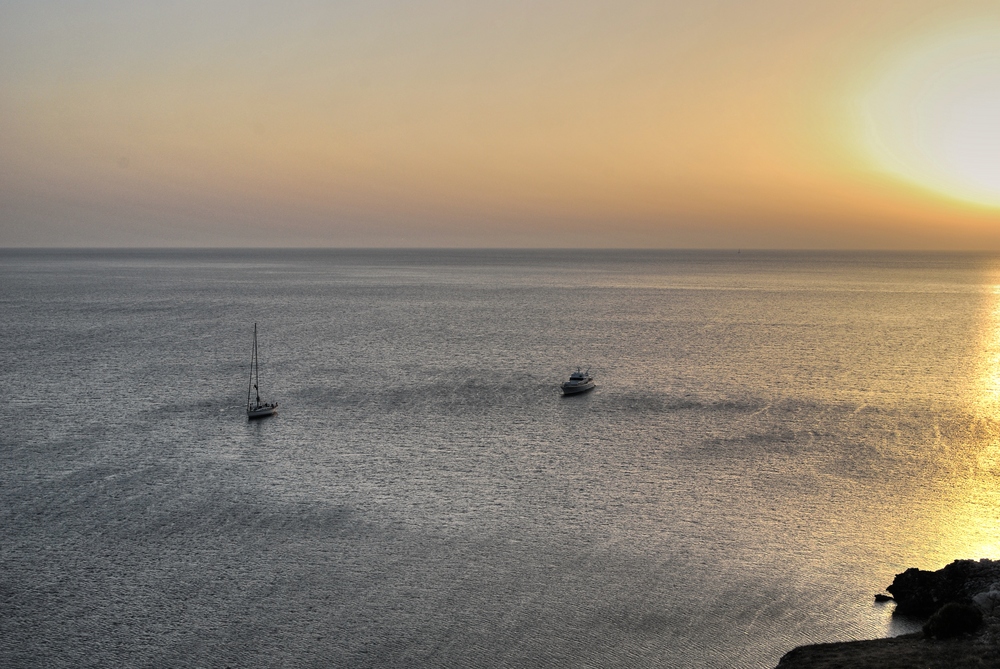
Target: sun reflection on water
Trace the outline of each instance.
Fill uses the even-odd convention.
[[[981,348],[983,352],[981,364],[980,385],[980,407],[986,415],[993,417],[997,415],[1000,410],[1000,285],[993,285],[990,291],[990,303],[987,317],[984,324]]]
[[[977,378],[974,384],[968,416],[971,425],[965,446],[970,457],[966,466],[958,468],[959,473],[951,483],[954,491],[953,503],[944,505],[939,522],[940,541],[938,548],[943,564],[955,559],[1000,559],[1000,498],[997,491],[1000,474],[1000,284],[993,283],[988,290],[978,344]]]
[[[940,423],[937,443],[928,444],[927,462],[934,462],[929,479],[918,476],[908,485],[915,486],[907,502],[910,508],[898,510],[910,516],[904,526],[908,534],[909,548],[897,556],[906,562],[900,566],[936,570],[958,559],[1000,559],[1000,275],[984,280],[980,316],[970,339],[965,365],[961,364],[950,370],[951,377],[936,380],[953,391],[953,402],[939,406],[934,420]]]
[[[991,478],[1000,472],[1000,435],[996,434],[996,425],[1000,420],[1000,285],[993,285],[989,292],[989,304],[983,326],[980,347],[981,352],[978,390],[978,397],[974,404],[977,412],[976,418],[983,423],[986,433],[976,445],[977,479],[985,476]]]

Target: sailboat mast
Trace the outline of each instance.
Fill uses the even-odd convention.
[[[254,351],[253,349],[255,379],[254,382],[254,386],[256,398],[256,403],[259,407],[260,402],[259,391],[259,364],[257,348],[257,339],[256,324],[255,322],[254,341]]]
[[[248,386],[247,409],[249,412],[250,408],[251,391],[254,384],[254,375],[256,364],[256,345],[257,341],[256,330],[256,322],[254,325],[254,337],[251,362],[250,374]]]

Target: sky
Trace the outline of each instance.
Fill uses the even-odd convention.
[[[0,247],[466,247],[767,248],[1000,250],[1000,3],[966,0],[686,0],[632,1],[283,0],[279,2],[216,0],[0,0]]]

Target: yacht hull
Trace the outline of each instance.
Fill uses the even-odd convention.
[[[592,381],[585,383],[571,385],[565,382],[562,386],[562,391],[564,395],[573,395],[583,393],[594,389],[597,385]]]

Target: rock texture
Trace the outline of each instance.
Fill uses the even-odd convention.
[[[996,648],[969,640],[954,639],[945,641],[926,640],[919,633],[901,637],[874,640],[801,646],[786,654],[777,665],[778,669],[978,669],[1000,667],[1000,657]]]
[[[911,568],[896,576],[887,590],[897,602],[896,614],[928,618],[948,602],[972,603],[977,595],[1000,589],[1000,561],[984,560],[958,560],[937,571],[927,571]]]
[[[888,639],[802,646],[786,654],[778,664],[778,669],[845,669],[850,668],[909,669],[915,667],[941,669],[973,667],[1000,669],[1000,561],[982,560],[958,560],[934,572],[911,568],[898,575],[887,589],[896,601],[896,614],[929,618],[941,612],[946,604],[957,603],[964,607],[950,606],[948,611],[974,606],[983,618],[975,633],[952,639],[938,639],[934,625],[925,626],[925,632]]]

